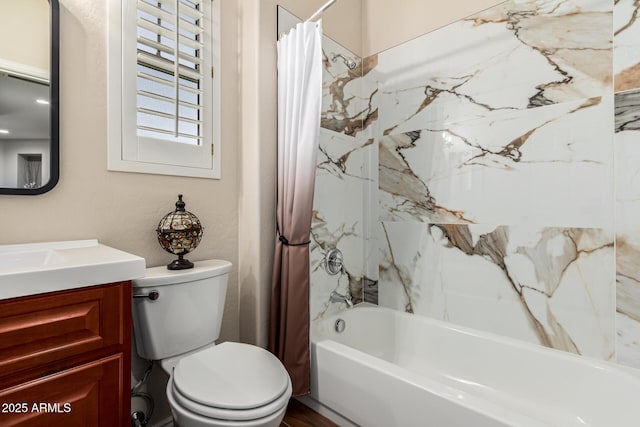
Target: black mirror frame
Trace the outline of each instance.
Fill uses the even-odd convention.
[[[58,0],[48,0],[50,4],[50,164],[50,179],[46,184],[40,187],[31,189],[11,188],[4,188],[0,187],[0,194],[23,195],[36,195],[45,193],[49,191],[58,183],[60,158],[59,151],[59,61],[59,53],[60,49],[59,36],[59,5]]]

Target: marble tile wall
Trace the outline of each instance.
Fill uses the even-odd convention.
[[[356,303],[365,299],[364,290],[368,290],[366,300],[377,303],[375,288],[368,279],[367,269],[373,269],[377,273],[377,264],[371,268],[365,258],[365,243],[369,240],[365,234],[365,226],[371,222],[365,209],[365,197],[375,191],[371,174],[378,171],[373,168],[371,158],[374,147],[373,141],[362,137],[363,124],[367,122],[367,113],[361,106],[364,101],[361,94],[362,59],[325,35],[322,42],[324,61],[321,127],[315,188],[310,251],[311,274],[310,311],[312,320],[345,308],[345,303],[330,303],[330,295],[334,290],[344,295],[348,290]],[[343,272],[331,276],[325,269],[325,254],[334,247],[340,249],[344,257]],[[278,33],[286,32],[301,20],[280,6],[278,12]],[[355,61],[355,68],[349,68],[347,60]]]
[[[312,283],[311,304],[312,319],[345,308],[329,302],[330,292],[350,290],[357,299],[477,328],[563,350],[640,368],[640,245],[640,126],[640,0],[512,0],[362,60],[327,37],[323,43],[325,62],[322,127],[315,194],[311,252]],[[335,277],[326,274],[323,255],[334,246],[345,252],[345,270]],[[337,53],[358,62],[356,69],[348,69]],[[297,19],[281,8],[278,16],[295,23]]]
[[[445,320],[576,353],[613,361],[640,368],[640,267],[640,179],[636,164],[640,164],[640,39],[639,1],[631,0],[506,1],[497,6],[365,59],[363,82],[368,118],[362,133],[376,142],[378,166],[378,200],[370,207],[378,210],[377,238],[368,245],[376,248],[379,267],[379,304]]]
[[[524,225],[503,226],[447,224],[428,224],[417,222],[386,222],[382,223],[383,234],[382,261],[380,268],[380,304],[386,306],[542,344],[550,347],[609,360],[615,352],[613,304],[614,248],[612,234],[602,229],[546,227],[532,227]]]
[[[311,270],[311,295],[310,304],[312,320],[344,308],[344,304],[331,304],[329,298],[332,290],[343,294],[348,290],[356,302],[362,301],[366,275],[364,269],[364,244],[365,240],[363,224],[364,189],[367,180],[363,176],[363,166],[372,145],[371,141],[363,142],[344,134],[322,128],[315,189],[310,252]],[[341,249],[344,257],[343,271],[336,275],[330,275],[325,269],[325,254],[333,248]]]

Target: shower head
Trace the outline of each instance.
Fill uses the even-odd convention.
[[[334,54],[331,59],[331,61],[335,63],[339,57],[340,58],[341,58],[344,63],[349,69],[353,70],[357,66],[356,62],[350,59],[345,57],[341,54]]]

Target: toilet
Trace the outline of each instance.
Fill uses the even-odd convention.
[[[195,267],[187,270],[168,270],[165,266],[146,269],[145,277],[133,281],[134,291],[133,310],[134,332],[138,354],[145,359],[157,360],[169,376],[166,392],[176,427],[278,427],[283,419],[292,390],[289,375],[279,360],[269,352],[257,346],[230,342],[215,344],[219,336],[231,263],[220,260],[195,262]]]

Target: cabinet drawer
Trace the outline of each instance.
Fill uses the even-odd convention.
[[[121,379],[123,375],[123,354],[118,354],[14,387],[0,391],[0,425],[4,427],[59,427],[80,426],[112,427],[120,425],[124,418],[121,392],[122,388]]]
[[[124,314],[130,298],[130,283],[120,283],[36,296],[24,297],[0,302],[0,377],[31,369],[90,352],[95,352],[110,346],[117,346],[119,351],[129,336],[124,334],[125,326]]]

